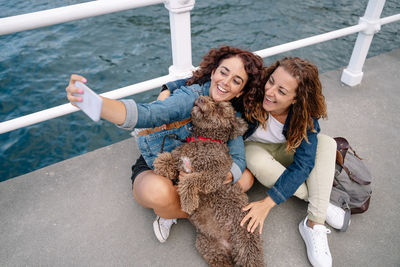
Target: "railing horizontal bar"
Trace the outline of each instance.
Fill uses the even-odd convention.
[[[121,11],[130,9],[140,7],[163,3],[163,0],[99,0],[62,7],[41,11],[8,17],[0,19],[0,35],[3,35],[43,27],[71,21]]]
[[[0,134],[15,130],[24,127],[48,120],[68,114],[74,112],[80,110],[69,103],[68,103],[27,115],[3,122],[0,123]],[[159,87],[164,84],[170,81],[176,80],[178,78],[170,75],[166,75],[150,80],[132,85],[128,86],[105,93],[101,94],[103,96],[114,99],[122,98],[128,96],[150,90]]]
[[[150,90],[159,87],[168,82],[173,81],[177,79],[177,77],[170,75],[164,75],[166,76],[161,76],[157,78],[149,80],[135,84],[124,87],[111,91],[101,94],[102,96],[113,99],[117,99],[129,96]]]
[[[74,5],[9,17],[0,19],[0,35],[32,29],[99,15],[145,6],[162,3],[164,0],[143,0],[139,1],[127,0],[118,0],[112,1],[100,0]],[[310,37],[265,49],[254,52],[256,54],[264,58],[303,47],[330,40],[348,35],[365,30],[368,25],[362,24],[353,26]],[[14,119],[0,123],[0,134],[31,125],[68,114],[80,110],[68,103],[63,105],[44,110]],[[160,86],[165,83],[177,79],[172,75],[167,75],[150,80],[118,89],[103,94],[101,95],[113,99],[117,99],[150,90]],[[395,15],[380,19],[380,24],[385,24],[400,20],[400,14]]]
[[[264,58],[285,52],[308,46],[319,43],[334,39],[348,35],[364,30],[368,26],[361,24],[356,25],[341,29],[322,34],[306,38],[291,42],[276,46],[254,52],[256,54]],[[380,19],[381,25],[393,22],[400,20],[400,14],[395,15]]]
[[[361,31],[365,29],[366,25],[358,24],[359,25],[352,26],[338,30],[333,31],[326,33],[310,37],[287,43],[254,52],[256,54],[264,58],[285,52],[312,45],[318,43],[341,37],[355,33]]]
[[[400,14],[395,14],[397,15],[388,16],[390,17],[381,18],[380,21],[381,25],[387,24],[390,23],[397,21],[400,21]]]

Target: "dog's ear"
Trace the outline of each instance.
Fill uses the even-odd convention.
[[[233,130],[230,135],[230,139],[233,139],[237,137],[237,136],[241,136],[246,132],[248,128],[248,124],[247,123],[243,118],[239,117],[235,117],[235,121],[233,123]]]
[[[180,178],[178,185],[178,192],[180,197],[181,207],[183,211],[189,214],[189,215],[193,213],[193,211],[197,209],[199,205],[199,190],[197,182],[197,176],[200,174],[196,173],[192,173],[184,176],[185,177]]]

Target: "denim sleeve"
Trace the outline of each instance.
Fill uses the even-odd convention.
[[[239,136],[232,140],[228,141],[228,145],[230,153],[234,161],[231,168],[231,172],[233,176],[233,183],[236,183],[240,178],[246,166],[244,144],[242,136]]]
[[[271,189],[269,189],[267,193],[274,201],[278,205],[286,200],[293,195],[300,186],[308,177],[313,168],[314,168],[317,144],[317,135],[319,131],[318,126],[315,132],[308,131],[308,135],[307,135],[309,143],[304,139],[302,141],[300,145],[296,150],[293,161],[279,178]]]
[[[152,128],[160,126],[169,123],[179,121],[186,119],[190,117],[190,113],[193,106],[194,102],[199,96],[202,89],[200,85],[197,84],[193,85],[179,88],[171,96],[162,101],[156,101],[152,103],[148,104],[137,104],[138,116],[137,123],[135,127],[140,128]]]
[[[153,128],[167,123],[184,120],[190,117],[190,112],[193,106],[195,99],[198,98],[200,90],[199,85],[195,85],[190,87],[183,87],[176,91],[176,93],[163,101],[157,101],[147,104],[138,104],[132,99],[125,99],[119,100],[125,105],[126,111],[126,121],[121,125],[116,125],[117,127],[128,130],[133,130],[133,128]]]
[[[125,105],[126,111],[126,117],[125,122],[121,125],[115,125],[118,127],[127,130],[133,130],[133,129],[136,125],[138,117],[138,113],[137,106],[136,102],[132,99],[121,99],[123,100],[119,100]]]
[[[165,83],[167,84],[162,85],[162,87],[161,91],[168,90],[172,93],[177,89],[181,88],[182,86],[186,86],[186,81],[189,79],[187,78],[188,79],[184,79],[176,80],[171,82]]]

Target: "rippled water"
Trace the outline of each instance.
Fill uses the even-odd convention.
[[[87,77],[89,86],[100,93],[167,74],[168,68],[172,63],[168,11],[161,5],[141,8],[8,35],[0,36],[0,122],[66,103],[65,89],[70,73],[79,73]],[[367,0],[358,1],[342,0],[330,1],[326,0],[316,1],[264,0],[244,1],[236,0],[222,1],[198,0],[191,14],[192,30],[193,65],[197,66],[202,56],[211,48],[226,44],[254,51],[356,24],[365,11]],[[94,123],[81,112],[72,114],[0,135],[0,182],[48,165],[128,138],[130,134],[105,121]],[[266,65],[284,55],[293,55],[307,58],[316,63],[323,72],[347,65],[357,34],[349,36],[265,59]],[[0,18],[79,3],[84,1],[37,0],[33,1],[12,1],[0,0]],[[400,22],[382,25],[382,30],[375,35],[368,57],[400,48]],[[400,13],[400,3],[396,0],[386,1],[382,17]],[[154,100],[159,91],[155,90],[133,96],[138,102],[148,102]]]

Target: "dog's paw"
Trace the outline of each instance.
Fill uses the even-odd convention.
[[[178,176],[178,171],[176,167],[176,162],[169,151],[158,155],[153,164],[154,166],[154,172],[159,175],[166,177],[172,180],[176,179]]]

